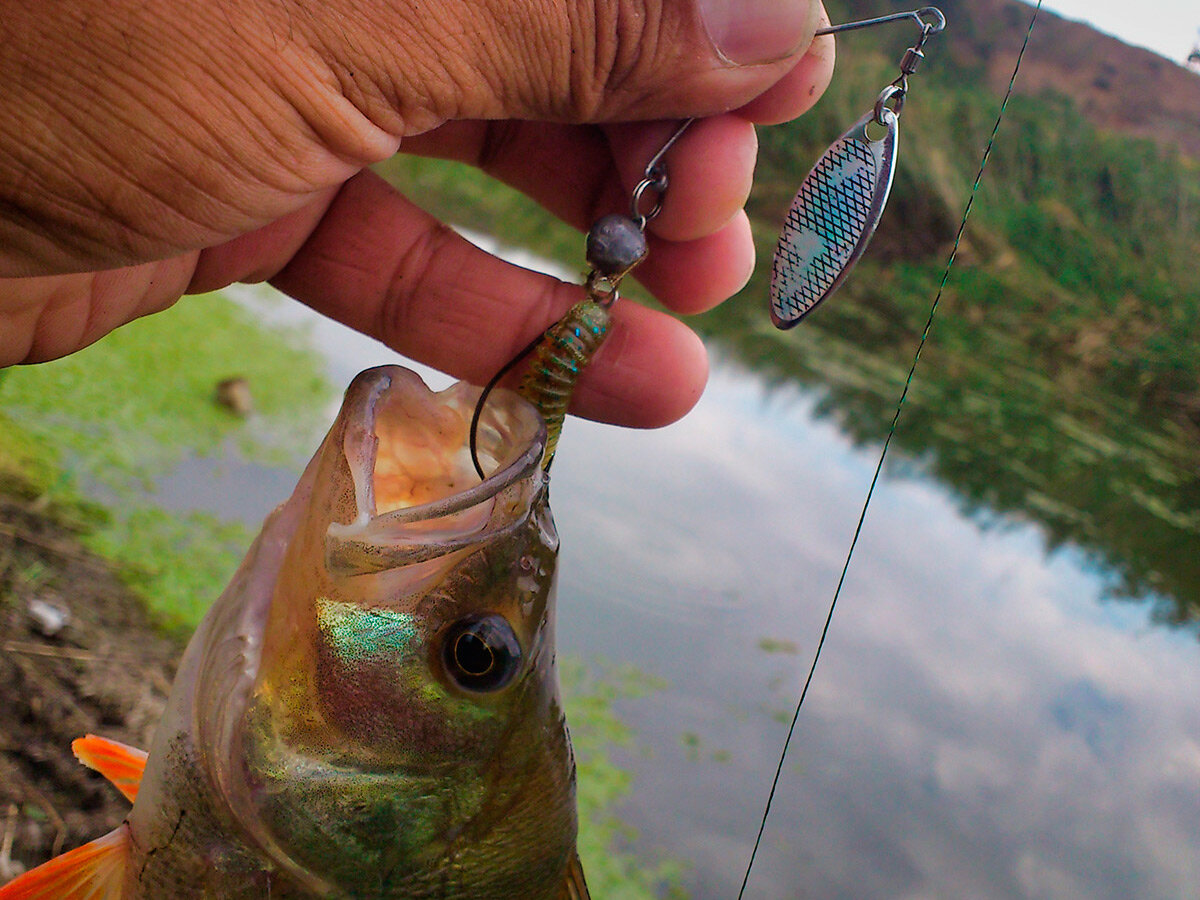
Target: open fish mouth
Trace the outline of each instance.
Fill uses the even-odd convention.
[[[481,390],[462,381],[441,392],[433,392],[415,372],[396,366],[385,366],[363,371],[349,386],[342,412],[346,423],[341,443],[355,497],[342,507],[358,512],[352,522],[330,524],[325,539],[326,568],[335,577],[368,574],[412,565],[474,548],[521,527],[546,483],[540,469],[547,433],[539,412],[514,392],[498,390],[491,393],[477,425],[477,452],[484,470],[492,473],[480,480],[472,463],[470,445],[471,420]]]

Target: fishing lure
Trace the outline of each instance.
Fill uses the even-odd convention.
[[[486,477],[477,450],[478,424],[484,405],[497,384],[527,356],[532,359],[516,391],[538,409],[546,423],[547,437],[543,468],[548,470],[552,462],[573,391],[583,371],[607,337],[611,321],[610,309],[619,298],[619,284],[649,254],[645,231],[648,224],[661,211],[669,180],[662,160],[693,120],[685,120],[651,159],[631,195],[630,214],[607,214],[596,221],[588,232],[585,257],[591,268],[584,285],[588,297],[570,309],[564,316],[526,346],[495,375],[484,388],[477,403],[470,428],[471,457],[479,478]],[[650,210],[641,211],[648,191],[655,194]]]
[[[608,307],[590,298],[575,305],[566,315],[547,330],[534,348],[528,369],[516,391],[538,409],[546,422],[548,436],[545,450],[546,468],[553,458],[575,384],[584,368],[606,338],[611,321]]]
[[[930,7],[821,29],[815,35],[833,34],[912,17],[922,26],[921,36],[900,61],[901,75],[881,93],[874,107],[826,151],[801,185],[785,221],[774,258],[771,286],[771,317],[779,328],[791,328],[840,285],[865,250],[884,210],[894,174],[898,136],[898,117],[908,89],[907,81],[923,57],[922,48],[928,37],[943,30],[947,21],[939,9]],[[588,296],[521,351],[492,378],[481,395],[471,427],[471,454],[478,476],[486,477],[476,449],[477,419],[491,391],[522,359],[533,356],[517,391],[539,409],[549,432],[543,468],[550,467],[571,397],[580,375],[606,338],[610,323],[609,310],[618,297],[619,281],[647,256],[646,225],[660,212],[668,182],[663,157],[695,120],[686,118],[647,165],[631,196],[631,215],[605,215],[594,224],[587,238],[587,259],[592,268],[584,285]],[[650,211],[642,213],[643,199],[650,190],[657,194]],[[884,134],[872,136],[872,126],[883,126]]]
[[[923,9],[820,29],[818,35],[854,30],[906,18],[914,18],[923,26],[919,40],[903,54],[900,64],[901,75],[881,92],[874,106],[826,150],[803,181],[787,213],[774,256],[770,292],[770,315],[778,329],[792,328],[840,286],[867,247],[886,206],[897,160],[899,117],[908,89],[907,78],[915,72],[923,56],[922,48],[928,37],[945,29],[945,16],[933,6]]]

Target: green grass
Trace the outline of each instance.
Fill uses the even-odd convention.
[[[219,294],[186,298],[166,313],[138,320],[78,354],[46,364],[9,369],[0,383],[0,408],[11,424],[0,444],[0,473],[7,464],[42,495],[43,503],[83,512],[90,523],[82,538],[89,547],[118,564],[122,576],[166,626],[188,630],[227,583],[252,536],[243,526],[198,514],[182,516],[160,509],[152,492],[153,481],[189,457],[212,455],[229,446],[247,459],[267,464],[295,461],[313,447],[321,427],[321,415],[335,394],[324,380],[320,359],[294,335],[265,333],[245,310]],[[247,421],[214,402],[215,384],[236,375],[250,383],[257,412]]]
[[[10,417],[0,410],[0,487],[9,492],[13,492],[30,499],[38,497],[50,490],[57,476],[58,470],[46,450]]]
[[[81,352],[51,363],[10,369],[0,386],[0,404],[31,439],[61,457],[74,476],[117,490],[149,482],[188,455],[213,454],[229,439],[249,458],[266,463],[295,459],[300,450],[293,441],[301,436],[308,440],[319,429],[321,413],[334,395],[318,356],[295,337],[260,330],[251,313],[218,294],[185,298],[168,312],[135,321]],[[249,424],[213,401],[217,382],[238,375],[251,385],[257,413]]]

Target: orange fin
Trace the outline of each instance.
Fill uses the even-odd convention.
[[[131,802],[136,800],[148,753],[115,741],[89,734],[72,742],[72,750],[78,760],[86,766],[99,772],[119,790]]]
[[[573,851],[565,873],[562,887],[559,896],[562,900],[591,900],[585,881],[581,863],[579,859],[577,851]],[[4,900],[1,895],[0,900]]]
[[[0,900],[120,900],[125,894],[125,876],[129,856],[130,842],[128,826],[123,824],[108,834],[80,847],[61,855],[22,875],[0,888]]]

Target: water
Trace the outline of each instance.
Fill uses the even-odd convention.
[[[980,531],[936,483],[885,479],[875,498],[788,761],[749,891],[751,897],[1180,897],[1200,890],[1200,691],[1195,639],[1152,627],[1138,608],[1101,602],[1105,581],[1070,550],[1047,558],[1034,528]],[[640,785],[629,815],[653,846],[692,860],[695,897],[732,898],[741,879],[773,766],[832,592],[876,460],[852,449],[830,425],[811,419],[811,401],[771,402],[751,375],[724,367],[695,415],[661,434],[632,435],[577,423],[556,464],[555,503],[564,542],[562,605],[563,647],[628,660],[671,681],[671,689],[628,710],[652,754],[632,760]],[[766,653],[763,638],[798,644],[798,656]]]
[[[985,530],[961,514],[955,497],[937,483],[911,474],[885,477],[877,491],[790,754],[747,895],[756,898],[1169,898],[1200,895],[1200,661],[1194,636],[1153,625],[1143,607],[1104,600],[1108,579],[1071,547],[1048,554],[1037,527],[1002,521]],[[669,686],[620,707],[642,748],[620,761],[635,773],[635,791],[621,812],[640,833],[634,847],[649,860],[672,856],[688,863],[687,886],[695,898],[733,898],[740,883],[774,766],[874,468],[877,448],[858,449],[828,420],[814,417],[815,398],[794,389],[767,389],[754,374],[720,361],[699,408],[679,424],[656,432],[629,431],[571,420],[554,465],[553,503],[563,543],[560,565],[560,649],[563,654],[633,664]],[[312,317],[313,341],[329,354],[330,376],[343,383],[362,367],[400,360],[387,349],[287,303],[247,298],[277,322]],[[254,520],[290,491],[292,477],[247,473],[228,460],[209,464],[206,498],[237,497],[240,505],[216,510]],[[179,503],[188,504],[185,469],[166,483]]]

